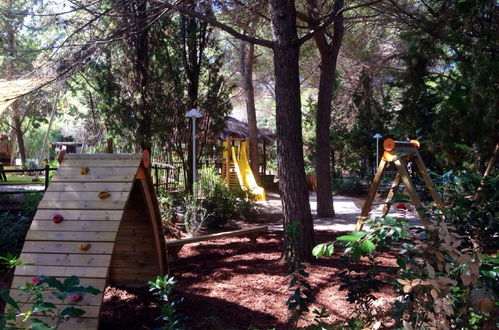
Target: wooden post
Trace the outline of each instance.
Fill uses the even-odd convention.
[[[429,175],[422,159],[418,152],[417,154],[416,152],[415,161],[415,162],[424,181],[431,195],[437,206],[442,212],[445,216],[446,214],[445,207],[442,199],[440,195],[436,190],[436,189]]]
[[[402,181],[405,185],[411,199],[412,204],[415,206],[419,216],[424,226],[427,230],[430,222],[426,219],[422,203],[419,197],[413,184],[410,179],[405,160],[401,159],[396,159],[394,162],[401,176]]]
[[[398,172],[397,172],[394,179],[392,183],[392,185],[385,201],[385,205],[382,211],[382,217],[385,217],[388,213],[390,209],[391,205],[391,201],[396,193],[398,192],[399,187],[401,179],[400,173]]]
[[[157,192],[159,189],[159,180],[158,169],[158,165],[156,164],[151,167],[155,170],[155,188]]]
[[[383,158],[380,163],[367,196],[366,200],[362,209],[361,215],[358,217],[356,226],[355,230],[359,231],[363,228],[363,223],[368,216],[371,210],[372,204],[376,195],[381,179],[383,173],[386,167],[387,163]]]
[[[46,191],[48,187],[49,183],[49,172],[50,168],[48,164],[46,164],[45,167],[45,176],[44,191]]]

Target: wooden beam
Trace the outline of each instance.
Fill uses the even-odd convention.
[[[393,181],[385,202],[385,205],[382,211],[382,217],[385,217],[388,213],[392,204],[391,201],[395,195],[398,191],[401,179],[400,173],[398,172],[397,172]]]
[[[384,159],[381,159],[380,163],[367,196],[366,200],[362,209],[361,214],[358,218],[355,230],[358,231],[362,229],[364,221],[369,215],[371,211],[372,205],[380,184],[382,175],[386,167],[387,163]]]
[[[424,209],[421,201],[411,180],[409,174],[407,170],[407,166],[406,161],[401,158],[394,161],[394,162],[401,176],[402,181],[406,187],[410,197],[412,204],[415,205],[417,211],[420,218],[424,225],[425,229],[428,229],[429,223],[424,212]]]
[[[415,157],[415,162],[424,181],[431,195],[437,206],[442,212],[443,214],[447,216],[445,209],[445,206],[441,197],[435,187],[420,155],[417,153]]]

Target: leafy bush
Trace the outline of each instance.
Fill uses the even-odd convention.
[[[32,219],[21,212],[11,212],[5,211],[0,214],[0,255],[7,255],[9,252],[15,255],[19,255],[21,251],[27,231],[28,231]]]
[[[37,192],[39,193],[35,193],[25,194],[25,195],[21,203],[21,210],[24,215],[29,218],[32,219],[37,211],[38,205],[43,196],[43,192]]]
[[[53,277],[39,276],[34,278],[23,286],[17,287],[24,295],[26,301],[22,303],[16,301],[6,294],[7,290],[0,291],[0,298],[8,304],[4,315],[0,321],[0,329],[18,329],[19,324],[15,324],[21,320],[28,329],[56,329],[63,323],[71,318],[75,318],[83,316],[85,311],[73,306],[62,307],[58,308],[55,304],[45,301],[43,295],[44,292],[50,291],[54,297],[58,299],[60,305],[81,300],[85,294],[99,294],[101,291],[89,286],[86,287],[80,286],[80,279],[75,276],[69,277],[62,282]],[[37,318],[41,316],[49,316],[52,321],[50,325]],[[33,304],[27,309],[22,307],[28,304]]]
[[[198,201],[191,196],[185,198],[184,206],[185,210],[183,219],[186,232],[194,236],[197,234],[202,227],[205,221],[206,217],[206,209],[202,207]]]
[[[332,178],[332,188],[334,193],[342,195],[355,196],[362,195],[364,192],[364,188],[360,180],[360,178],[356,177],[350,177],[346,178]]]
[[[499,221],[497,221],[497,215],[499,211],[499,176],[490,176],[484,179],[480,176],[464,170],[459,171],[451,171],[440,176],[434,174],[434,180],[438,184],[439,190],[443,192],[442,196],[448,206],[446,221],[456,227],[456,231],[465,239],[468,246],[478,247],[493,252],[499,250],[499,241],[497,238],[499,231]]]
[[[158,320],[162,320],[166,323],[158,329],[163,330],[168,330],[185,329],[184,325],[185,317],[176,312],[176,306],[184,299],[172,299],[172,291],[177,281],[175,281],[173,277],[166,275],[163,277],[157,275],[156,281],[148,281],[149,290],[160,299],[162,314]]]
[[[209,228],[218,228],[224,226],[230,218],[243,216],[254,211],[254,204],[246,193],[241,190],[230,190],[226,184],[216,172],[214,167],[203,167],[200,172],[198,187],[200,195],[203,197],[202,202],[202,206],[206,211],[206,216],[204,224]]]

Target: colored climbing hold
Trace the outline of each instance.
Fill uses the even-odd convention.
[[[53,217],[53,222],[57,224],[63,221],[63,219],[62,215],[58,214],[55,214]]]
[[[71,294],[69,297],[71,301],[76,302],[81,300],[82,298],[82,296],[78,294]]]
[[[80,173],[81,175],[85,175],[89,173],[89,168],[87,167],[81,167],[80,169]]]
[[[400,203],[396,205],[396,208],[402,210],[403,210],[407,209],[405,205],[406,204]]]
[[[78,248],[83,251],[87,251],[91,246],[91,244],[89,243],[82,243],[78,245]]]
[[[106,191],[100,191],[98,195],[98,198],[101,199],[108,199],[106,198],[110,197],[110,193]]]

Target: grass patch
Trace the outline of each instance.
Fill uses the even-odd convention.
[[[33,183],[40,184],[44,183],[45,179],[44,176],[39,176],[39,181],[34,182],[33,179],[36,177],[34,176],[19,175],[13,174],[8,174],[7,172],[6,177],[7,175],[7,181],[0,181],[0,184],[29,184]]]

